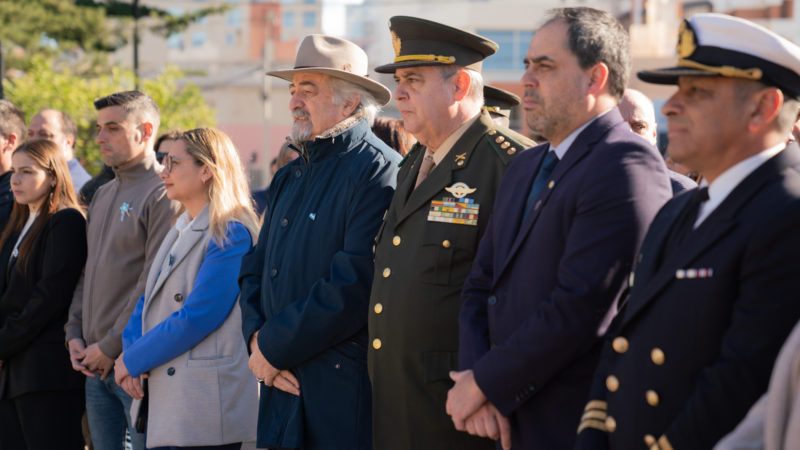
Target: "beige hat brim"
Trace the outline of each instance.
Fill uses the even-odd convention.
[[[324,74],[350,82],[363,88],[372,94],[382,107],[388,104],[391,99],[391,91],[385,86],[378,82],[362,76],[349,72],[335,69],[316,67],[308,67],[306,68],[301,68],[273,71],[266,72],[266,75],[283,79],[290,82],[293,81],[293,76],[298,73],[317,73]]]

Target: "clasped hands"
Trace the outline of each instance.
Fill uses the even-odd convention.
[[[100,374],[100,380],[104,380],[114,365],[114,359],[107,357],[100,349],[97,343],[92,344],[86,347],[82,339],[74,338],[68,341],[69,356],[73,369],[93,378]]]
[[[450,415],[457,430],[467,432],[472,435],[487,437],[494,440],[499,440],[503,449],[507,450],[511,449],[511,430],[509,420],[500,413],[487,399],[475,381],[472,369],[458,372],[450,371],[450,377],[456,383],[448,392],[446,407],[446,411]]]
[[[264,356],[258,346],[257,339],[258,331],[252,335],[249,344],[251,354],[248,365],[250,369],[259,381],[267,386],[271,386],[278,389],[296,396],[300,395],[300,387],[299,382],[294,375],[288,370],[280,370],[271,365],[269,361]]]

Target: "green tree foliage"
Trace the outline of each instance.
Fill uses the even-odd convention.
[[[102,159],[95,139],[96,119],[97,115],[93,105],[94,99],[116,92],[133,89],[134,77],[132,71],[113,67],[107,74],[94,77],[79,76],[67,68],[53,69],[52,57],[37,55],[31,58],[29,69],[23,75],[3,82],[7,98],[23,110],[28,120],[40,110],[46,107],[63,110],[76,121],[78,132],[75,148],[77,157],[84,161],[86,169],[95,175],[102,166]],[[161,125],[159,133],[175,129],[188,129],[205,126],[214,126],[215,112],[205,101],[196,85],[178,83],[184,74],[176,67],[168,67],[155,78],[143,81],[141,90],[154,98],[161,110]]]
[[[75,71],[99,73],[107,68],[103,57],[127,44],[132,37],[132,27],[134,15],[132,1],[102,0],[0,0],[0,39],[3,43],[3,56],[6,68],[11,69],[28,70],[34,55],[61,56],[53,62],[70,64]],[[201,8],[179,16],[173,15],[162,9],[140,4],[138,11],[141,26],[145,26],[155,33],[165,37],[183,30],[196,21],[210,15],[222,13],[230,9],[230,5]]]

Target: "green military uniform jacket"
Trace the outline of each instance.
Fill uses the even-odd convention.
[[[508,163],[514,155],[532,145],[532,141],[510,130],[496,126],[485,110],[453,146],[445,157],[415,190],[414,186],[425,151],[423,146],[417,144],[401,163],[396,191],[376,240],[375,273],[370,301],[369,322],[370,338],[368,360],[373,393],[373,435],[376,449],[494,449],[494,442],[456,431],[445,409],[447,391],[453,386],[448,371],[458,370],[458,318],[461,290],[493,208],[495,194]]]

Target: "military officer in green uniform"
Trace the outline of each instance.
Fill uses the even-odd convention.
[[[483,109],[489,113],[495,123],[504,127],[508,127],[510,123],[510,118],[512,109],[520,104],[520,98],[511,92],[489,85],[485,85],[483,90],[484,96],[484,104]]]
[[[458,333],[457,328],[461,289],[492,210],[496,191],[510,159],[534,143],[521,135],[493,123],[487,111],[483,111],[483,83],[480,71],[482,60],[497,51],[498,45],[483,37],[441,24],[417,18],[400,16],[391,18],[390,25],[396,57],[393,62],[376,68],[380,73],[393,73],[397,82],[395,97],[405,125],[419,142],[400,164],[396,191],[376,240],[375,273],[370,302],[369,319],[370,346],[368,360],[373,392],[373,423],[374,447],[378,449],[494,449],[492,441],[456,431],[445,411],[447,390],[453,385],[448,372],[457,369]]]

